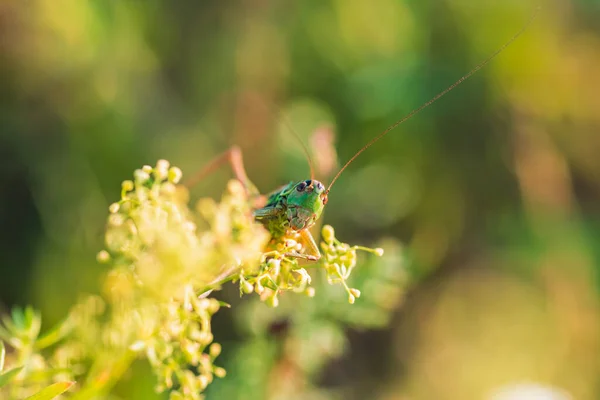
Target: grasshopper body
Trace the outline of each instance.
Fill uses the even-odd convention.
[[[270,194],[264,207],[255,209],[253,213],[256,220],[262,223],[275,239],[285,236],[289,230],[298,232],[308,254],[303,257],[312,260],[318,260],[320,256],[319,250],[309,230],[320,217],[327,201],[327,194],[324,186],[320,181],[310,179],[296,183],[291,182],[280,189]]]
[[[317,261],[321,256],[317,245],[309,230],[320,217],[327,202],[328,196],[328,191],[321,182],[311,179],[298,182],[290,182],[266,196],[261,195],[256,187],[249,179],[245,171],[241,150],[237,146],[233,146],[220,156],[216,158],[194,177],[186,182],[186,186],[191,187],[226,161],[230,164],[236,177],[243,185],[249,198],[254,204],[263,203],[253,209],[253,217],[265,226],[275,240],[280,239],[289,233],[296,232],[303,247],[305,253],[293,253],[287,255],[312,261]]]

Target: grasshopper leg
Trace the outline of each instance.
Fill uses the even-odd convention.
[[[303,245],[305,250],[305,254],[295,253],[297,252],[285,254],[287,256],[294,257],[307,260],[308,261],[314,262],[318,261],[321,257],[321,255],[317,245],[312,235],[308,229],[303,229],[298,232],[300,235],[300,241]]]
[[[262,207],[255,210],[254,210],[253,214],[255,218],[259,220],[261,219],[265,219],[275,217],[280,213],[281,213],[281,210],[274,206],[265,206],[267,207]]]
[[[233,146],[222,154],[216,157],[203,168],[184,183],[186,187],[191,188],[223,164],[228,162],[231,166],[235,176],[243,185],[249,195],[257,197],[260,195],[257,189],[247,176],[243,163],[242,152],[238,146]]]
[[[304,254],[296,252],[290,252],[283,254],[287,257],[291,257],[300,259],[312,262],[316,262],[321,258],[313,255]]]

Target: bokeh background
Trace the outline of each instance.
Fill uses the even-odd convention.
[[[387,255],[371,267],[388,271],[371,292],[381,294],[377,308],[369,308],[366,294],[352,307],[341,302],[336,306],[338,323],[325,330],[320,306],[282,304],[282,312],[230,295],[235,308],[219,312],[213,332],[225,350],[219,361],[230,373],[207,391],[208,399],[472,399],[600,399],[600,20],[600,3],[595,0],[549,0],[527,32],[482,71],[365,152],[335,184],[324,218],[345,242],[386,246]],[[165,157],[189,175],[233,143],[242,147],[249,176],[263,192],[289,181],[308,178],[307,163],[293,130],[310,149],[323,182],[373,136],[463,75],[521,28],[536,5],[531,1],[407,0],[314,0],[160,1],[4,0],[0,4],[0,298],[2,313],[14,304],[32,304],[41,310],[48,326],[62,318],[80,293],[98,292],[105,269],[94,260],[102,246],[108,204],[118,199],[120,184],[136,168]],[[153,377],[141,362],[115,391],[123,399],[152,399]],[[195,187],[196,196],[219,196],[232,173],[225,168]],[[257,335],[255,324],[268,327]]]

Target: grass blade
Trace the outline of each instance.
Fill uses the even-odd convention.
[[[75,382],[59,382],[49,386],[45,388],[39,392],[31,396],[26,398],[25,400],[51,400],[68,390]]]
[[[24,367],[18,367],[13,369],[9,370],[2,374],[0,374],[0,387],[1,387],[10,382],[23,368]]]
[[[49,331],[37,339],[35,343],[35,349],[40,350],[46,348],[55,344],[60,341],[72,331],[72,326],[71,321],[68,319],[57,325]]]

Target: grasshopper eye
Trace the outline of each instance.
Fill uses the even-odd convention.
[[[305,190],[307,186],[307,183],[305,182],[301,182],[296,186],[296,190],[299,192],[301,192]]]

